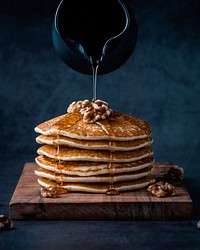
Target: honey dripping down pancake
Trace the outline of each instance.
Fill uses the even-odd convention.
[[[90,101],[86,100],[71,103],[67,110],[67,114],[62,115],[42,123],[35,128],[35,131],[40,134],[36,139],[37,143],[44,144],[37,151],[39,155],[35,160],[39,167],[35,172],[38,178],[38,182],[41,187],[52,187],[62,190],[73,192],[80,192],[103,193],[114,195],[122,191],[129,191],[144,188],[154,181],[151,175],[151,171],[154,163],[153,152],[151,145],[153,142],[150,125],[146,122],[140,119],[119,112],[113,111],[106,102],[99,100]]]

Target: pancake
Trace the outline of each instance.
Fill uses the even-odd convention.
[[[91,184],[83,183],[71,183],[69,182],[60,184],[55,181],[47,179],[48,178],[40,177],[42,178],[38,178],[38,183],[43,187],[55,187],[63,189],[63,188],[71,192],[76,192],[95,193],[106,193],[110,189],[110,185],[109,184],[101,183],[89,183]],[[112,187],[113,189],[118,191],[121,192],[135,190],[141,189],[146,187],[154,182],[154,180],[149,178],[141,178],[143,179],[129,181],[121,182],[114,183]]]
[[[122,151],[124,151],[134,150],[147,146],[151,145],[153,141],[151,137],[149,137],[142,139],[138,139],[130,141],[116,141],[96,140],[80,140],[64,136],[39,135],[36,139],[37,143],[42,144],[53,145],[57,145],[73,147],[85,149],[100,150]]]
[[[65,114],[47,121],[37,126],[35,129],[36,132],[45,135],[60,135],[81,140],[98,140],[127,141],[131,141],[137,139],[141,139],[149,137],[151,134],[151,130],[150,125],[146,122],[138,118],[133,117],[114,111],[107,119],[103,120],[93,123],[84,123],[82,115],[80,112],[74,112]]]
[[[41,168],[40,168],[36,170],[35,169],[35,174],[39,177],[44,177],[49,179],[50,180],[54,180],[61,183],[66,182],[89,183],[110,183],[111,179],[111,178],[110,174],[105,174],[89,176],[83,176],[69,175],[58,173]],[[135,172],[123,173],[117,174],[115,173],[113,178],[112,179],[113,182],[126,181],[139,179],[145,177],[147,177],[150,173],[152,168],[150,167],[149,167],[142,170],[136,171]]]
[[[130,162],[140,160],[146,157],[149,157],[153,155],[153,151],[151,147],[145,147],[141,149],[130,151],[123,151],[125,152],[116,151],[112,152],[108,151],[103,151],[79,149],[75,148],[67,147],[60,146],[59,149],[49,145],[44,145],[37,150],[38,155],[43,155],[53,159],[61,160],[66,161],[85,161],[106,162]]]
[[[106,102],[99,100],[94,100],[91,102],[87,100],[72,103],[67,110],[68,113],[44,122],[36,127],[35,131],[40,134],[36,139],[38,144],[45,144],[37,150],[38,155],[35,160],[39,168],[34,171],[38,179],[38,183],[43,187],[54,187],[59,190],[59,194],[69,192],[86,192],[95,193],[118,194],[119,191],[126,191],[140,189],[146,187],[154,181],[151,172],[154,163],[153,152],[151,145],[153,142],[150,125],[146,122],[138,118],[132,117],[112,110]]]
[[[39,167],[52,171],[58,171],[61,173],[69,175],[86,176],[98,175],[103,174],[110,174],[109,163],[98,162],[78,161],[63,161],[59,162],[47,157],[43,156],[38,156],[35,160]],[[137,171],[141,170],[148,167],[153,166],[154,161],[153,157],[148,157],[141,160],[133,162],[127,163],[112,163],[112,168],[116,169],[115,170],[115,173],[123,173]]]

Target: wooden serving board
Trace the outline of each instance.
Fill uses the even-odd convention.
[[[43,198],[40,194],[40,187],[35,176],[34,171],[38,166],[34,163],[30,162],[25,164],[24,168],[9,204],[10,212],[10,217],[14,220],[80,220],[84,219],[99,220],[129,220],[188,220],[192,219],[192,201],[183,183],[179,182],[173,183],[176,188],[177,195],[173,197],[161,198],[154,197],[145,189],[137,191],[125,192],[114,196],[103,194],[71,193],[66,194],[56,198]],[[159,181],[173,164],[169,163],[155,163],[154,174],[158,177]]]

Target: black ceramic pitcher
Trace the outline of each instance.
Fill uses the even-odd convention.
[[[132,53],[135,47],[137,38],[137,28],[134,16],[125,2],[121,0],[62,0],[59,5],[56,12],[52,32],[52,37],[54,46],[57,53],[68,66],[77,71],[86,74],[92,74],[91,64],[99,64],[98,74],[104,74],[113,71],[118,68],[126,62]]]

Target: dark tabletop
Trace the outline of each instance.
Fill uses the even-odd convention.
[[[200,138],[199,134],[200,120],[200,104],[199,100],[200,90],[200,14],[200,1],[194,0],[153,0],[132,1],[128,1],[136,17],[139,31],[136,49],[127,63],[117,70],[113,72],[98,78],[98,98],[107,100],[113,109],[147,120],[152,126],[154,141],[154,153],[156,161],[174,162],[185,169],[185,184],[194,203],[193,219],[189,221],[21,221],[14,221],[14,230],[0,232],[0,249],[171,249],[200,249],[200,231],[195,227],[200,217],[200,187],[199,183],[200,175],[199,161],[200,149]],[[68,68],[58,57],[53,48],[51,38],[51,27],[55,11],[59,1],[19,0],[1,1],[0,14],[0,182],[0,214],[9,215],[9,203],[25,162],[34,161],[38,145],[35,142],[34,127],[41,122],[64,113],[68,105],[75,100],[91,99],[92,93],[92,81],[91,77],[76,72]]]

